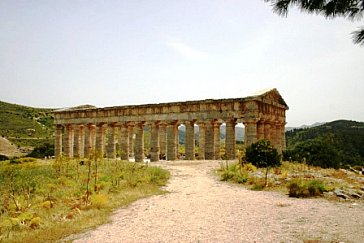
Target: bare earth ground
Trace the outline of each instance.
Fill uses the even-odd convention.
[[[13,144],[8,140],[6,138],[0,137],[0,154],[1,154],[12,157],[13,156],[20,156],[24,154],[19,150],[17,146]]]
[[[221,182],[214,176],[212,170],[219,167],[219,163],[215,161],[179,161],[177,162],[161,162],[156,164],[171,171],[172,177],[166,188],[170,193],[139,200],[128,207],[117,210],[112,217],[111,223],[100,226],[96,230],[72,237],[77,242],[301,242],[305,241],[322,242],[364,242],[364,204],[360,202],[356,203],[346,203],[330,202],[323,199],[294,199],[277,192],[252,191],[239,186]]]

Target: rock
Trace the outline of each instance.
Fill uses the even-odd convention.
[[[334,194],[338,197],[345,199],[345,200],[350,198],[350,196],[348,196],[348,195],[344,193],[344,191],[337,189],[334,191]]]
[[[361,197],[361,195],[353,191],[350,193],[350,196],[356,199],[360,199]]]

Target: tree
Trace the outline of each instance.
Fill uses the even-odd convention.
[[[266,0],[264,1],[272,3],[273,11],[280,15],[287,16],[289,7],[296,6],[302,11],[310,13],[314,13],[319,15],[323,15],[328,18],[342,17],[347,18],[351,20],[359,20],[363,17],[364,7],[364,0]],[[353,41],[357,44],[364,45],[364,27],[361,27],[359,30],[352,32],[353,36]]]
[[[246,149],[246,160],[256,166],[260,168],[266,168],[265,181],[265,186],[267,186],[267,180],[269,169],[269,168],[278,166],[281,164],[281,160],[280,156],[277,151],[271,144],[268,140],[259,140],[258,142],[254,143]]]
[[[323,139],[317,138],[315,139],[311,139],[297,144],[293,150],[289,152],[290,156],[294,160],[301,161],[305,161],[308,165],[319,166],[323,168],[340,168],[340,155],[334,147],[328,142]]]

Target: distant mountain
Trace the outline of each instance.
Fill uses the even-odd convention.
[[[52,138],[54,130],[53,126],[53,122],[52,109],[33,108],[4,102],[0,101],[0,135],[5,138],[9,140],[14,144],[21,146],[29,146],[33,147],[44,143],[45,142],[53,142],[53,138]]]
[[[325,122],[316,122],[316,123],[309,125],[303,125],[299,127],[285,127],[285,130],[286,132],[289,131],[296,129],[310,128],[313,127],[319,126],[325,124]]]
[[[314,127],[294,129],[286,132],[287,150],[294,149],[297,144],[308,142],[306,141],[318,140],[322,141],[327,145],[332,146],[338,153],[343,164],[364,164],[364,122],[351,121],[347,120],[339,120],[326,123]]]

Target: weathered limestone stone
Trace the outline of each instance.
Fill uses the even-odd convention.
[[[159,161],[159,149],[160,151],[159,142],[159,122],[154,122],[156,123],[152,123],[151,128],[151,136],[150,147],[151,145],[150,152],[150,158],[151,162],[154,162]]]
[[[167,148],[167,137],[166,128],[167,124],[165,123],[160,123],[159,128],[159,139],[160,153],[160,157],[161,159],[165,159],[166,158]]]
[[[56,125],[55,134],[55,156],[58,157],[62,155],[62,134],[63,126],[61,125]]]
[[[119,138],[120,148],[120,156],[121,160],[128,160],[129,158],[129,140],[130,142],[129,135],[129,127],[127,124],[123,124],[120,128]]]
[[[74,139],[73,126],[69,124],[67,126],[66,124],[65,131],[66,135],[65,140],[65,156],[69,158],[73,158],[73,145]]]
[[[108,126],[108,137],[107,154],[107,158],[115,159],[116,158],[115,145],[115,139],[116,125],[117,124],[113,123]]]
[[[94,154],[95,152],[95,142],[96,126],[93,124],[87,124],[85,127],[85,144],[84,157],[88,158]]]
[[[188,160],[194,160],[195,158],[195,145],[194,126],[194,121],[190,121],[185,123],[186,129],[185,149],[185,158]]]
[[[271,125],[267,120],[264,124],[264,139],[271,140]]]
[[[214,141],[214,159],[217,160],[221,159],[220,152],[220,127],[221,123],[215,122],[213,123]]]
[[[129,140],[129,157],[134,157],[134,141],[135,137],[134,130],[134,126],[133,124],[129,124],[128,126]]]
[[[213,160],[215,155],[214,146],[214,141],[215,143],[214,136],[214,130],[213,121],[210,121],[205,123],[205,159],[208,160]]]
[[[84,156],[84,140],[83,125],[79,125],[74,127],[74,157],[77,158],[83,158]]]
[[[143,162],[144,160],[144,122],[141,122],[135,125],[136,138],[135,136],[135,146],[134,150],[135,156],[135,162]]]
[[[199,152],[198,159],[200,160],[204,160],[205,158],[205,133],[206,135],[205,123],[200,122],[199,125]]]
[[[96,127],[96,156],[99,157],[103,158],[105,153],[104,151],[105,147],[105,136],[106,124],[104,123],[98,123]]]
[[[261,140],[265,138],[264,135],[264,121],[262,120],[258,122],[257,125],[257,140]]]
[[[177,159],[177,151],[178,147],[177,143],[178,135],[178,123],[177,121],[173,121],[167,125],[167,160],[172,160],[172,161]]]
[[[235,137],[235,131],[236,121],[235,119],[231,119],[226,122],[226,137],[225,141],[226,159],[229,160],[234,160],[236,156],[235,155],[235,146],[236,142]]]
[[[57,157],[64,153],[67,157],[81,156],[89,157],[95,155],[104,156],[105,138],[104,126],[111,126],[115,124],[128,124],[128,135],[120,129],[118,137],[118,151],[128,149],[123,158],[134,156],[134,150],[139,152],[135,159],[141,161],[144,155],[142,151],[144,147],[142,139],[144,134],[138,125],[133,132],[133,125],[142,123],[153,124],[160,121],[159,127],[152,127],[153,136],[151,156],[155,161],[159,150],[159,156],[171,160],[177,159],[178,141],[177,121],[183,121],[186,125],[186,159],[194,159],[194,136],[192,123],[198,120],[199,130],[199,159],[220,159],[219,128],[211,122],[214,121],[227,123],[226,154],[227,158],[235,158],[235,126],[229,125],[232,120],[244,122],[246,129],[245,142],[247,146],[260,139],[268,139],[280,152],[285,149],[285,143],[284,128],[286,119],[285,114],[288,107],[284,100],[276,89],[272,89],[253,96],[243,98],[193,101],[131,106],[125,106],[98,108],[89,105],[54,111],[54,123],[56,127],[55,142],[55,153]],[[115,151],[114,132],[109,135],[107,151],[108,155],[114,157]],[[74,127],[85,127],[84,132],[80,129],[74,133]],[[97,124],[97,136],[95,130],[95,124]],[[167,133],[166,124],[169,124]],[[62,135],[62,126],[65,130]]]
[[[245,142],[246,140],[245,146],[249,146],[257,141],[257,120],[255,119],[249,119],[244,122],[245,128]]]

